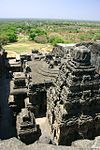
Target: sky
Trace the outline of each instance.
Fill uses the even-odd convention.
[[[42,18],[59,19],[66,19],[83,20],[89,20],[100,21],[100,0],[0,0],[0,18]]]

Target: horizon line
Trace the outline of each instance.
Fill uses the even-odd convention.
[[[27,18],[23,17],[14,17],[16,18],[13,17],[9,18],[11,17],[7,18],[9,17],[3,17],[5,18],[0,17],[0,19],[6,19],[4,20],[9,19],[14,20],[14,19],[18,20],[19,18],[20,20],[23,19],[21,20],[28,19],[32,20],[30,19],[39,20],[59,20],[72,21],[85,21],[96,22],[100,22],[100,20],[93,20],[89,19],[91,20],[87,19],[86,20],[84,19],[68,19],[64,18],[66,19],[62,18],[40,18],[26,17]]]

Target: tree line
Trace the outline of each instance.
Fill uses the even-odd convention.
[[[52,43],[50,44],[54,45],[57,43],[70,43],[82,41],[87,40],[100,40],[100,23],[82,22],[70,22],[63,20],[64,21],[54,20],[53,21],[47,20],[12,20],[10,21],[1,21],[0,24],[0,43],[1,45],[5,45],[9,43],[17,42],[18,40],[19,35],[22,34],[25,36],[27,35],[28,36],[28,40],[34,41],[34,42],[43,44],[48,43]]]

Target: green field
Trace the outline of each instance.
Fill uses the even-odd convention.
[[[0,23],[0,43],[5,49],[19,53],[27,52],[31,52],[32,49],[37,49],[43,51],[51,51],[53,46],[58,43],[77,43],[85,41],[94,42],[99,40],[100,42],[100,22],[75,21],[61,20],[38,20],[30,19],[16,20],[18,19],[12,20],[14,19],[2,20],[1,18]]]

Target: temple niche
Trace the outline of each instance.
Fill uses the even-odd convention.
[[[100,135],[100,75],[96,72],[95,68],[91,63],[90,58],[91,60],[91,53],[89,49],[87,47],[83,46],[79,46],[75,48],[71,54],[71,57],[62,64],[59,70],[59,73],[57,78],[53,86],[48,90],[47,95],[47,115],[52,134],[51,137],[54,144],[61,145],[71,145],[72,141],[74,141],[78,139],[94,139],[95,136]]]

